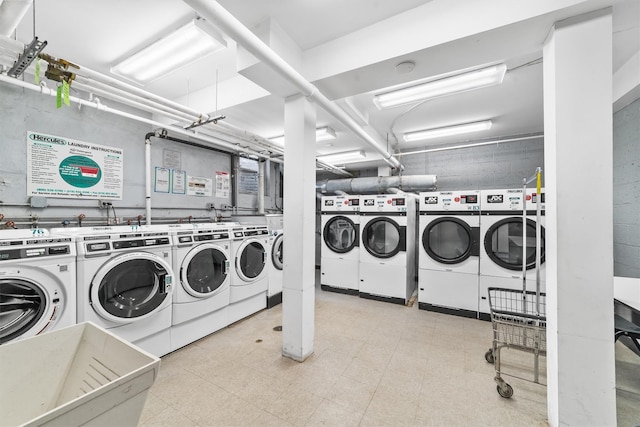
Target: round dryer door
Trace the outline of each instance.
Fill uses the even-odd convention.
[[[431,258],[443,264],[457,264],[467,259],[472,254],[475,240],[471,228],[467,223],[460,219],[452,217],[443,217],[430,222],[426,227],[422,236],[422,244],[424,249]]]
[[[92,281],[90,289],[91,302],[95,311],[105,319],[120,323],[128,323],[148,318],[171,303],[171,294],[173,274],[170,266],[160,257],[150,253],[142,252],[135,252],[117,256],[102,266]]]
[[[243,281],[250,282],[259,277],[265,269],[267,254],[265,247],[259,240],[247,240],[241,244],[236,254],[236,271],[238,275]]]
[[[274,267],[278,270],[283,270],[283,234],[279,234],[274,241],[272,249],[272,263]]]
[[[22,279],[14,278],[0,280],[0,344],[19,338],[36,335],[47,325],[41,325],[41,320],[46,319],[51,316],[48,297],[39,284]]]
[[[389,218],[384,217],[374,219],[367,223],[362,232],[362,242],[366,250],[372,255],[378,258],[391,258],[401,251],[406,251],[406,227],[398,225],[396,222]]]
[[[228,275],[229,261],[225,252],[221,247],[213,244],[203,244],[196,247],[189,252],[183,260],[180,272],[181,283],[186,292],[195,297],[202,298],[206,298],[217,294],[223,289],[223,285],[228,282]]]
[[[512,217],[498,221],[489,228],[485,234],[484,243],[485,250],[489,257],[498,265],[509,270],[522,271],[523,243],[523,223],[522,218],[516,217]],[[536,256],[536,222],[527,218],[526,265],[527,269],[535,268]],[[545,257],[545,232],[544,227],[541,227],[541,263],[544,263]]]
[[[357,246],[359,238],[358,233],[358,228],[351,219],[344,216],[336,216],[327,221],[323,230],[323,234],[324,242],[331,251],[338,253],[345,253],[350,252],[353,248]]]

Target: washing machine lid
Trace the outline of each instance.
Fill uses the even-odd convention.
[[[283,270],[283,234],[279,234],[275,239],[273,243],[272,251],[271,255],[272,263],[275,268],[279,270]]]
[[[4,278],[0,280],[0,344],[28,335],[36,335],[42,327],[38,325],[48,311],[49,303],[47,295],[39,284],[28,280],[16,278]]]
[[[250,282],[259,277],[265,269],[267,256],[267,252],[265,246],[258,239],[248,239],[241,244],[236,253],[235,264],[236,271],[241,280],[248,282]]]
[[[352,219],[340,215],[332,218],[327,221],[323,230],[323,238],[326,245],[330,250],[336,253],[347,253],[358,247],[359,241],[359,224],[355,224]]]
[[[197,246],[187,253],[182,262],[180,270],[180,279],[183,289],[189,294],[195,297],[202,298],[206,298],[215,295],[221,291],[221,287],[227,282],[228,278],[229,260],[224,249],[217,245],[208,243]]]
[[[422,235],[422,245],[427,254],[436,261],[445,264],[457,264],[463,262],[471,256],[479,256],[479,250],[478,242],[479,238],[479,227],[472,227],[465,221],[459,218],[453,217],[440,217],[428,223]]]
[[[522,217],[509,217],[500,220],[491,225],[484,236],[484,247],[486,252],[490,259],[503,268],[516,271],[522,271],[523,244],[523,222]],[[536,256],[536,222],[531,219],[527,219],[526,260],[526,266],[527,270],[535,268]],[[545,262],[545,229],[541,225],[541,263]]]
[[[102,266],[92,280],[90,287],[90,295],[92,307],[99,315],[108,320],[118,323],[129,323],[147,318],[155,314],[171,302],[171,294],[173,278],[173,273],[169,264],[160,257],[152,253],[142,252],[133,252],[116,256]]]
[[[406,226],[399,225],[393,218],[387,217],[377,217],[366,223],[362,231],[362,243],[365,249],[373,256],[379,258],[390,258],[402,251],[406,253]]]

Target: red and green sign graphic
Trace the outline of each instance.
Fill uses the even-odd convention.
[[[71,156],[64,159],[59,166],[59,174],[65,182],[74,187],[81,188],[88,188],[97,184],[100,180],[102,176],[102,172],[99,165],[90,158],[82,156]]]

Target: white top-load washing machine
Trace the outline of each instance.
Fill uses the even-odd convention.
[[[71,237],[51,236],[47,230],[40,229],[0,230],[0,344],[18,340],[76,324],[76,248]]]
[[[359,293],[361,297],[403,304],[407,303],[417,288],[417,242],[416,199],[409,195],[383,195],[361,196],[360,221],[361,231],[359,276],[360,280]]]
[[[479,190],[469,191],[433,192],[420,193],[419,209],[420,213],[419,226],[419,286],[418,294],[419,308],[427,310],[476,318],[478,310],[480,210]]]
[[[267,263],[269,254],[269,233],[267,225],[252,225],[242,224],[231,228],[231,253],[232,261],[230,291],[229,320],[230,324],[266,308],[267,293],[269,276]]]
[[[171,229],[174,244],[172,258],[176,276],[173,292],[173,304],[171,334],[171,351],[176,350],[227,326],[228,322],[227,312],[229,303],[230,265],[230,232],[228,227],[217,223],[206,223],[202,224],[182,224],[178,227]]]
[[[170,332],[172,312],[172,295],[174,274],[171,260],[172,241],[168,230],[160,226],[121,226],[88,227],[69,229],[55,229],[56,234],[69,233],[77,238],[77,294],[78,322],[90,321],[158,357],[170,352]]]
[[[524,288],[523,273],[523,189],[481,190],[481,221],[480,280],[479,313],[481,319],[489,319],[490,311],[488,297],[488,288],[496,287],[520,290]],[[524,245],[526,249],[526,291],[536,291],[535,275],[536,259],[536,207],[537,197],[530,197],[527,203],[526,232],[526,241]],[[544,275],[545,229],[541,226],[541,274]]]
[[[359,274],[359,268],[360,250],[359,246],[360,236],[360,196],[324,196],[321,200],[321,286],[322,290],[358,295],[360,287]]]
[[[283,277],[283,251],[284,235],[283,214],[271,214],[265,216],[269,232],[270,240],[269,244],[270,250],[270,262],[268,262],[269,272],[267,298],[267,308],[271,308],[282,303]]]

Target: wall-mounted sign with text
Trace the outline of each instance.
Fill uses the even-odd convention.
[[[211,197],[213,193],[213,179],[209,178],[191,176],[187,176],[187,195],[196,196],[204,196]]]
[[[66,198],[122,200],[123,191],[123,149],[79,141],[68,138],[27,131],[27,195]]]

